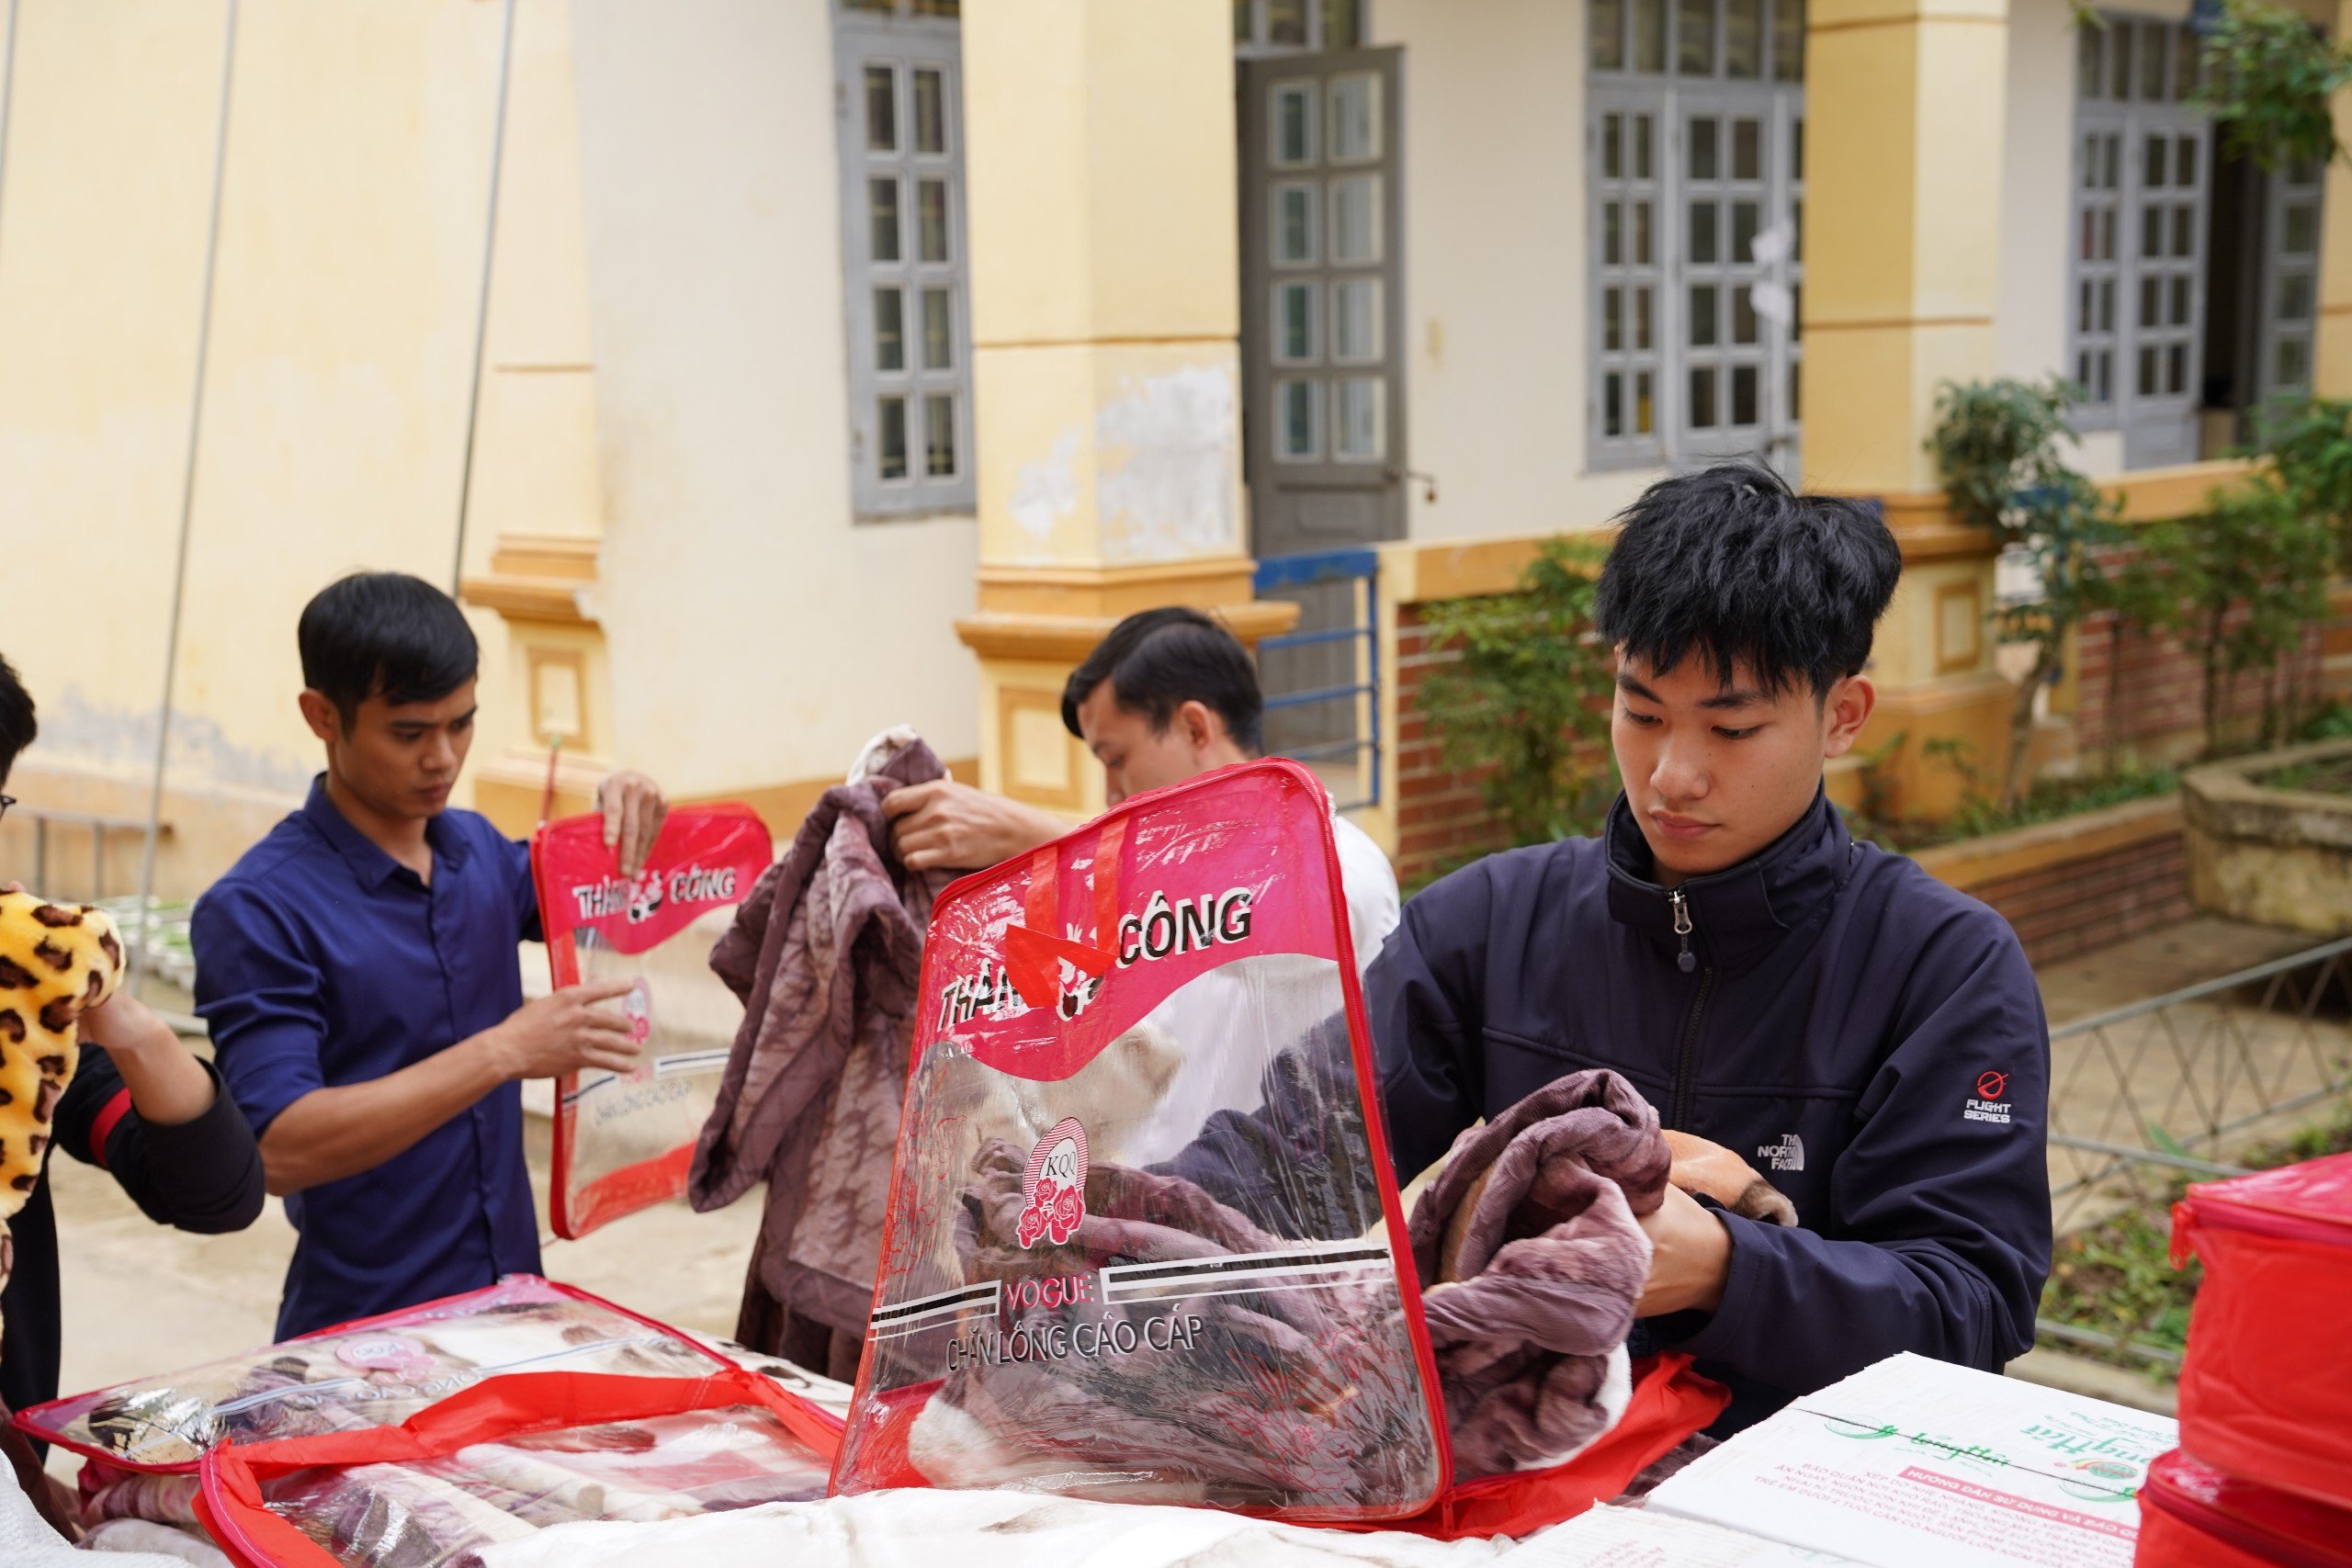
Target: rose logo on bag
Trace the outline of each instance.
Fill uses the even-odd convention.
[[[1036,1144],[1023,1179],[1025,1205],[1016,1223],[1016,1244],[1024,1248],[1034,1247],[1048,1238],[1056,1246],[1068,1244],[1085,1216],[1084,1188],[1089,1168],[1086,1133],[1076,1118],[1064,1118]]]
[[[371,1372],[383,1372],[401,1376],[416,1376],[432,1371],[435,1363],[424,1345],[408,1337],[386,1334],[355,1338],[337,1348],[337,1358],[346,1364]]]

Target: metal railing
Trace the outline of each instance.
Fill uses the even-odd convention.
[[[145,823],[142,818],[59,809],[23,803],[15,807],[6,820],[13,827],[20,825],[29,831],[32,840],[31,867],[25,885],[44,895],[66,896],[66,888],[52,885],[52,837],[57,830],[87,831],[90,840],[90,879],[82,896],[94,902],[107,897],[107,838],[109,834],[144,834]]]
[[[1339,809],[1374,805],[1381,800],[1379,670],[1376,604],[1378,555],[1374,549],[1358,547],[1263,558],[1256,564],[1255,591],[1261,598],[1284,598],[1301,604],[1300,629],[1263,638],[1259,645],[1260,677],[1265,685],[1269,750],[1307,763],[1325,778]]]
[[[2184,1178],[2219,1178],[2246,1174],[2239,1159],[2259,1140],[2281,1138],[2299,1128],[2298,1111],[2352,1095],[2352,938],[2312,947],[2218,977],[2068,1022],[2052,1031],[2048,1137],[2053,1221],[2060,1235],[2137,1208],[2158,1228]],[[2043,1317],[2037,1329],[2042,1338],[2127,1353],[2143,1361],[2177,1368],[2180,1356],[2167,1348]]]
[[[2054,1216],[2061,1229],[2099,1192],[2147,1168],[2201,1175],[2242,1174],[2222,1157],[2237,1139],[2267,1122],[2352,1089],[2352,941],[2343,939],[2066,1024],[2053,1031],[2049,1140],[2052,1153]]]

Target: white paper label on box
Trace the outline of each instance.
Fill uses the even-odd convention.
[[[2034,1564],[2038,1568],[2129,1568],[2138,1530],[2137,1488],[2154,1459],[2177,1443],[2177,1424],[2167,1418],[1905,1354],[1804,1398],[1691,1464],[1651,1495],[1652,1508],[1890,1568],[1971,1568],[1989,1562]]]

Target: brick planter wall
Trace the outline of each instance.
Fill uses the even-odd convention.
[[[1448,868],[1500,846],[1504,837],[1489,812],[1476,774],[1449,768],[1421,705],[1421,689],[1429,669],[1456,658],[1451,652],[1432,652],[1420,605],[1401,606],[1396,633],[1397,729],[1389,751],[1396,806],[1397,843],[1395,860],[1400,885],[1409,891]]]
[[[2172,637],[2152,637],[2132,630],[2122,639],[2120,655],[2124,675],[2119,694],[2117,736],[2123,752],[2153,759],[2179,759],[2197,754],[2203,748],[2203,670],[2197,654]],[[2109,681],[2118,654],[2111,613],[2086,618],[2077,637],[2077,694],[2074,721],[2078,755],[2090,766],[2101,762],[2108,741]],[[2324,625],[2310,627],[2299,654],[2280,661],[2279,680],[2291,676],[2298,692],[2298,706],[2307,713],[2321,703],[2323,646],[2330,629]],[[2264,672],[2251,670],[2239,675],[2224,699],[2223,717],[2229,734],[2251,739],[2257,734],[2263,707]]]
[[[1927,870],[1991,906],[2010,921],[2033,964],[2047,964],[2100,948],[2148,930],[2187,919],[2192,914],[2181,813],[2177,796],[2165,796],[2046,823],[2011,832],[1922,852],[1916,857]]]
[[[2127,631],[2119,647],[2114,633],[2116,616],[2103,612],[2084,620],[2075,637],[2074,728],[2078,755],[2089,765],[2102,761],[2109,738],[2109,676],[2120,658],[2124,675],[2118,695],[2115,738],[2123,752],[2153,760],[2181,760],[2199,754],[2203,748],[2203,670],[2196,652],[2176,637]],[[2331,697],[2341,700],[2352,691],[2352,596],[2340,588],[2332,597],[2331,614],[2308,629],[2301,649],[2281,661],[2277,678],[2296,687],[2298,706],[2306,714]],[[2264,671],[2248,670],[2225,689],[2222,715],[2226,732],[2242,742],[2256,739],[2263,706]],[[2109,558],[2113,565],[2139,547],[2129,544]],[[2233,613],[2228,625],[2243,623],[2245,611]]]

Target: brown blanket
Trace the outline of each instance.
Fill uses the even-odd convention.
[[[1672,1160],[1654,1109],[1618,1075],[1603,1069],[1570,1074],[1458,1139],[1445,1168],[1414,1208],[1409,1234],[1447,1407],[1456,1477],[1462,1479],[1556,1463],[1603,1432],[1614,1417],[1600,1399],[1611,1353],[1625,1343],[1649,1266],[1652,1247],[1635,1218],[1659,1207]]]
[[[763,1179],[767,1196],[736,1337],[742,1344],[844,1380],[854,1376],[871,1299],[906,1074],[923,932],[946,874],[909,874],[895,862],[880,802],[894,788],[945,776],[938,759],[918,740],[867,780],[829,790],[803,824],[788,853],[763,875],[711,954],[711,967],[746,1004],[718,1098],[695,1150],[687,1195],[697,1212],[720,1208]]]

